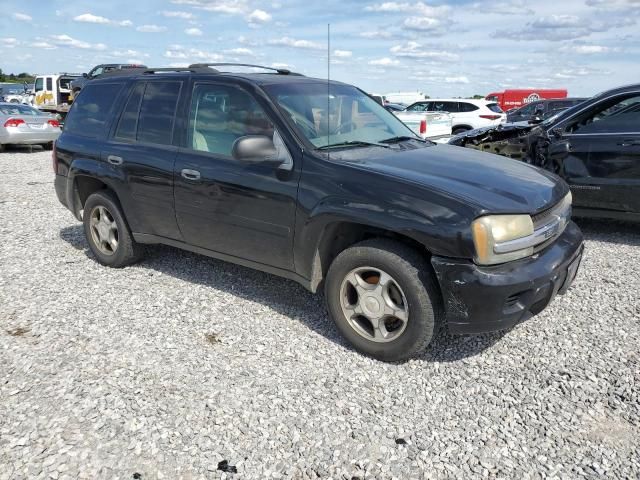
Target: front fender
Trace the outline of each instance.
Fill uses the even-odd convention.
[[[309,212],[304,221],[296,226],[295,247],[295,255],[296,270],[299,274],[313,281],[318,272],[319,264],[318,251],[325,235],[337,225],[342,224],[360,225],[366,227],[387,231],[407,237],[423,245],[430,253],[448,257],[470,258],[473,254],[468,245],[470,240],[464,233],[469,226],[459,213],[455,212],[440,204],[432,204],[423,199],[411,198],[406,195],[396,194],[392,203],[378,202],[359,202],[351,198],[333,196],[324,198]]]

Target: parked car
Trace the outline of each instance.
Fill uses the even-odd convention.
[[[398,103],[390,103],[388,102],[382,105],[386,108],[384,109],[386,109],[392,113],[406,110],[407,105],[402,104]]]
[[[465,133],[451,139],[450,144],[469,147],[500,154],[546,168],[564,178],[569,184],[574,197],[574,212],[578,215],[640,221],[640,85],[632,85],[607,91],[556,115],[538,125],[489,128]]]
[[[585,98],[567,98],[563,99],[541,100],[529,103],[517,109],[507,112],[507,123],[521,122],[523,121],[528,122],[537,123],[550,117],[561,111],[586,100]]]
[[[389,93],[383,96],[384,103],[396,103],[400,104],[409,105],[419,101],[423,101],[428,97],[422,92],[417,91],[413,92],[399,92]]]
[[[51,149],[54,141],[58,138],[61,132],[59,121],[54,116],[41,112],[33,107],[16,103],[0,103],[0,152],[4,150],[5,146],[10,144],[15,145],[41,145],[46,149]]]
[[[83,73],[80,77],[76,78],[71,84],[72,95],[71,102],[73,99],[86,84],[88,82],[103,74],[119,70],[136,68],[143,69],[148,68],[144,65],[138,64],[102,64],[96,66],[87,73]]]
[[[141,244],[166,244],[294,279],[314,293],[323,287],[330,317],[355,349],[382,360],[401,360],[424,350],[441,326],[457,334],[505,329],[542,311],[557,293],[565,293],[576,273],[583,249],[582,233],[570,219],[571,197],[567,184],[549,172],[504,158],[422,140],[363,91],[346,84],[301,76],[285,70],[264,69],[269,73],[224,73],[216,63],[168,71],[159,69],[98,79],[87,84],[71,109],[53,154],[57,198],[83,223],[88,244],[98,263],[120,268],[142,258]]]
[[[452,118],[450,114],[446,112],[412,112],[405,109],[401,110],[391,111],[396,116],[415,133],[426,139],[434,141],[451,137],[452,133]],[[385,108],[389,111],[388,104]]]
[[[506,115],[495,102],[488,102],[484,100],[464,99],[429,99],[429,100],[417,102],[407,107],[406,112],[448,112],[452,118],[452,133],[456,135],[467,130],[488,126],[497,125],[506,121]]]
[[[508,89],[501,92],[494,92],[487,95],[484,100],[498,103],[502,110],[506,112],[516,109],[533,102],[543,99],[553,99],[566,98],[568,94],[567,89]]]

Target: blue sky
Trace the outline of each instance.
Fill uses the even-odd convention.
[[[142,0],[91,2],[68,0],[0,0],[0,67],[6,72],[50,73],[64,71],[82,72],[102,62],[139,62],[154,66],[178,66],[196,62],[224,61],[284,66],[308,75],[326,77],[327,65],[326,40],[327,23],[331,23],[332,78],[357,85],[373,93],[419,90],[433,96],[463,96],[517,87],[566,87],[573,96],[590,95],[620,84],[640,82],[640,0],[575,0],[529,2],[522,0],[398,2],[343,0],[310,1],[306,0]]]

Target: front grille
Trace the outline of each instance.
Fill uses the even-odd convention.
[[[535,231],[543,228],[559,219],[559,227],[552,237],[550,237],[534,247],[534,254],[544,249],[551,244],[563,233],[566,226],[571,217],[571,203],[566,197],[553,206],[537,214],[532,216]]]

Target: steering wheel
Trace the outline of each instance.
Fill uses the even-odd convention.
[[[339,125],[333,130],[330,132],[332,135],[336,135],[341,133],[345,133],[346,132],[342,132],[342,129],[348,126],[358,127],[354,121],[349,121]]]

